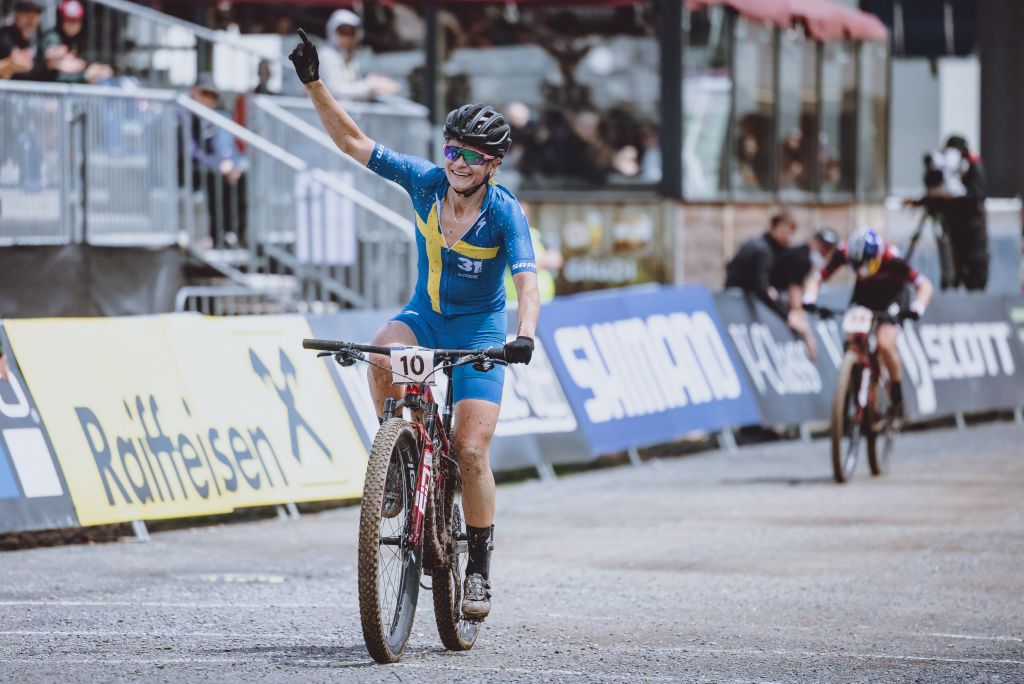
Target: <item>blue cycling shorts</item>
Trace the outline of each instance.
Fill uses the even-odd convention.
[[[469,314],[446,317],[431,310],[417,309],[407,307],[392,319],[408,326],[415,336],[418,345],[426,348],[469,349],[480,349],[504,346],[506,339],[507,322],[505,311],[481,314]],[[456,367],[453,371],[453,403],[466,399],[481,399],[500,405],[505,371],[504,366],[496,365],[489,371],[478,371],[470,365]]]

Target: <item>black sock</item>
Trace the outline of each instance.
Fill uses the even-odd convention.
[[[468,561],[465,573],[467,577],[472,574],[480,574],[485,580],[489,579],[490,552],[493,547],[492,541],[494,525],[481,528],[467,525],[468,549]]]
[[[890,395],[894,403],[900,403],[903,399],[902,385],[900,380],[896,380],[891,382],[890,387]]]

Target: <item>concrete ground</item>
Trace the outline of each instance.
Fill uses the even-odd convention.
[[[303,516],[300,521],[262,521],[154,534],[150,543],[117,543],[0,553],[0,681],[406,681],[991,682],[1024,682],[1024,427],[1003,423],[902,435],[890,475],[871,479],[864,465],[848,486],[831,483],[826,442],[785,442],[585,473],[552,483],[528,482],[499,488],[493,611],[474,650],[460,654],[444,652],[436,635],[429,595],[423,592],[410,646],[398,666],[372,665],[362,645],[355,590],[356,507]]]

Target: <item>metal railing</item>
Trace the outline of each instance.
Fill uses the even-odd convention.
[[[60,244],[69,243],[170,245],[178,241],[175,121],[175,94],[167,92],[5,81],[0,83],[0,242],[7,244]]]
[[[266,293],[279,302],[297,300],[353,307],[402,305],[413,287],[416,256],[406,196],[335,151],[330,158],[336,169],[323,170],[188,97],[164,91],[124,90],[87,86],[1,82],[0,97],[0,244],[62,244],[71,243],[150,245],[181,244],[239,285]]]
[[[182,149],[188,150],[192,163],[184,163],[184,188],[192,188],[195,199],[184,213],[189,243],[210,263],[219,263],[222,271],[242,284],[252,285],[255,277],[280,276],[291,278],[304,301],[337,301],[352,307],[401,305],[413,287],[415,253],[410,219],[361,192],[344,176],[320,169],[220,114],[206,108],[186,96],[178,96],[183,122],[179,127]],[[222,166],[224,159],[206,160],[202,145],[245,151],[229,170]],[[243,260],[234,263],[221,259],[225,254]]]

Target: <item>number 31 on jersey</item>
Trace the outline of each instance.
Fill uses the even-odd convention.
[[[393,384],[417,384],[425,382],[432,385],[436,383],[433,373],[434,369],[434,350],[411,346],[409,347],[397,347],[392,350],[390,357],[393,376]]]

